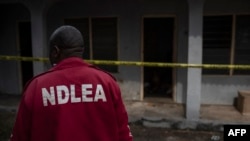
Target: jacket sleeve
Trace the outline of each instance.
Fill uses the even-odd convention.
[[[116,98],[114,102],[115,103],[115,107],[116,115],[118,119],[119,137],[119,141],[132,141],[133,139],[132,132],[131,134],[130,128],[128,124],[128,115],[122,99],[121,92],[119,87],[118,84],[116,88],[115,86],[116,91],[115,89],[115,96]]]
[[[22,98],[19,105],[18,110],[16,117],[16,119],[12,132],[10,139],[10,141],[28,141],[30,140],[31,130],[32,118],[31,120],[32,113],[33,97],[35,86],[34,82],[31,82],[25,89],[22,95]]]

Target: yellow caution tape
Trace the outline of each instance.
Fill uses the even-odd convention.
[[[219,64],[195,64],[177,63],[171,63],[153,62],[147,62],[129,61],[120,61],[102,60],[84,60],[87,62],[98,65],[120,65],[137,66],[156,67],[163,67],[182,68],[194,68],[213,69],[237,69],[246,70],[250,70],[250,65],[237,65]],[[26,61],[33,61],[46,62],[50,60],[47,58],[35,57],[31,57],[13,56],[1,56],[0,54],[0,60],[7,60]]]
[[[16,56],[1,56],[0,54],[0,60],[9,60],[24,61],[34,61],[45,62],[50,60],[48,58],[34,57],[36,58],[32,57],[28,57]]]

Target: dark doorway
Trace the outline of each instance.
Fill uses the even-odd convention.
[[[174,18],[170,17],[158,18],[144,18],[144,40],[143,38],[144,44],[144,61],[147,62],[172,62],[173,60],[173,51],[174,29]],[[147,97],[161,97],[172,98],[173,80],[172,72],[172,68],[158,67],[144,67],[144,96]]]
[[[19,32],[19,39],[20,55],[24,57],[32,57],[32,53],[31,36],[31,23],[29,22],[19,22],[18,26]],[[29,61],[21,61],[21,67],[22,83],[23,87],[27,82],[29,80],[33,77],[33,62]]]

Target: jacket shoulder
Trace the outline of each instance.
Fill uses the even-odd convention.
[[[27,82],[26,83],[24,87],[23,92],[25,92],[25,91],[28,87],[32,81],[40,77],[41,77],[46,74],[50,73],[51,71],[50,70],[45,72],[44,72],[37,75],[33,77]]]
[[[110,76],[113,80],[117,81],[117,80],[114,75],[113,75],[109,72],[98,67],[93,65],[90,65],[90,67],[105,73]]]

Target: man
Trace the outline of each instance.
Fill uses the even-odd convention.
[[[75,28],[71,26],[62,26],[54,31],[50,38],[50,60],[53,68],[46,72],[33,78],[26,86],[23,93],[23,97],[20,105],[10,141],[132,141],[132,136],[128,124],[128,116],[122,100],[120,89],[114,78],[108,73],[101,70],[87,63],[82,60],[83,48],[83,39],[81,33]]]

